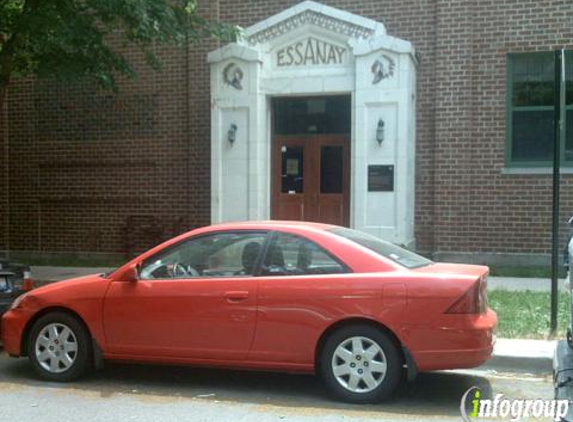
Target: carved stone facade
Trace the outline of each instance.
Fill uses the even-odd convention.
[[[350,166],[350,226],[399,244],[414,245],[415,139],[416,58],[412,43],[388,35],[382,23],[311,1],[305,1],[247,28],[244,39],[211,52],[208,57],[211,68],[211,185],[212,205],[211,214],[212,222],[266,219],[271,218],[271,178],[278,169],[270,167],[273,132],[271,120],[282,116],[272,116],[270,105],[274,97],[297,96],[321,96],[345,93],[351,95]],[[388,191],[374,191],[368,188],[368,170],[378,166],[393,167],[395,187]],[[228,77],[220,80],[221,72],[239,64],[245,72],[244,90],[229,89]],[[227,134],[232,124],[238,127],[236,142],[228,143]],[[378,121],[384,121],[384,142],[377,141]],[[373,90],[372,71],[376,80]]]
[[[369,28],[328,15],[318,10],[311,10],[307,9],[264,29],[255,29],[252,34],[248,35],[247,41],[250,46],[254,46],[258,44],[266,43],[277,37],[290,32],[304,25],[309,25],[321,28],[356,39],[365,39],[374,35],[374,29]]]

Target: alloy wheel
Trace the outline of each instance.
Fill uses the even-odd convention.
[[[66,371],[72,367],[75,362],[78,355],[78,342],[75,334],[69,327],[61,323],[50,323],[43,327],[38,334],[35,343],[35,355],[38,362],[42,368],[51,373],[58,374]]]
[[[357,336],[346,339],[337,346],[332,357],[332,371],[337,382],[347,390],[354,393],[367,393],[374,390],[383,382],[387,372],[387,360],[383,350],[376,342],[366,337]]]

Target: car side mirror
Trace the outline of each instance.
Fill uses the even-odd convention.
[[[138,264],[131,266],[123,273],[122,277],[121,277],[123,281],[133,282],[137,282],[139,279],[139,272],[140,266],[141,265]]]

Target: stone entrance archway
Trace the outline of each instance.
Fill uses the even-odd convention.
[[[351,94],[350,169],[350,226],[394,242],[408,245],[414,241],[415,104],[416,61],[413,47],[409,42],[387,35],[384,24],[311,1],[305,1],[246,29],[242,39],[210,53],[211,75],[212,222],[265,219],[271,216],[271,98],[279,96]]]

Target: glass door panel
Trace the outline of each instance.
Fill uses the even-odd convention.
[[[301,146],[281,146],[281,193],[290,194],[299,194],[304,193],[304,148]]]
[[[320,194],[339,194],[343,193],[343,146],[321,146],[320,159]]]

